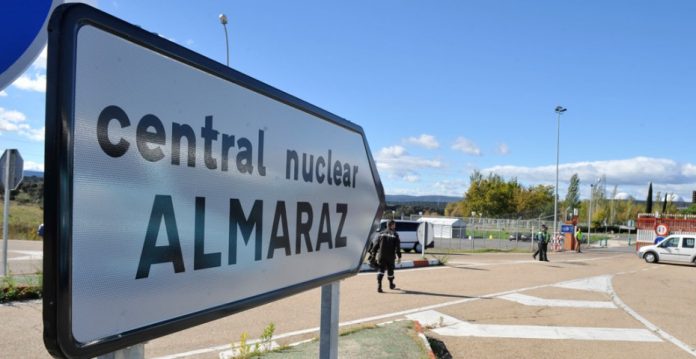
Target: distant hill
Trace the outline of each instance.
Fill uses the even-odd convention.
[[[44,176],[44,172],[32,171],[24,171],[24,177],[36,177],[43,178]]]
[[[425,202],[432,203],[434,202],[447,203],[459,201],[463,198],[459,197],[450,196],[432,195],[420,196],[402,195],[390,195],[386,194],[386,203],[412,203]]]

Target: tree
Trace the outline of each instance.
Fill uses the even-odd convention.
[[[553,206],[553,192],[551,186],[539,186],[527,188],[518,183],[515,178],[508,181],[495,174],[489,174],[486,178],[479,171],[474,171],[470,177],[470,184],[463,200],[455,203],[450,203],[445,210],[445,215],[452,216],[468,217],[473,212],[489,217],[526,218],[536,218],[540,213],[553,212],[548,208]]]
[[[646,213],[652,213],[652,200],[653,202],[652,193],[652,182],[650,182],[648,192],[646,203]]]
[[[580,181],[577,173],[573,174],[570,180],[567,193],[565,198],[564,205],[567,208],[578,208],[578,210],[580,206],[579,191],[579,187]]]

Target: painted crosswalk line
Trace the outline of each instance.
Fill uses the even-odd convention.
[[[529,306],[565,307],[580,308],[603,308],[612,309],[617,308],[613,302],[609,301],[570,300],[550,299],[542,298],[515,293],[499,296],[499,298]]]
[[[578,340],[613,341],[648,342],[659,342],[663,340],[646,329],[620,328],[567,327],[555,326],[515,325],[483,324],[474,324],[451,317],[436,311],[432,310],[407,315],[408,319],[417,320],[424,326],[433,328],[432,331],[442,336],[473,337],[487,337],[533,339]]]

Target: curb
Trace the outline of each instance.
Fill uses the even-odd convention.
[[[423,259],[421,260],[415,260],[403,261],[399,264],[395,264],[395,269],[405,269],[412,268],[433,266],[437,266],[442,265],[438,259]],[[368,263],[363,263],[360,268],[359,272],[375,272],[377,269],[370,267]]]
[[[413,321],[414,325],[414,328],[418,336],[422,341],[426,349],[428,357],[428,359],[436,359],[436,357],[429,342],[428,341],[426,336],[425,336],[423,328],[419,321],[415,320]]]

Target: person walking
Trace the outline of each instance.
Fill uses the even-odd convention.
[[[371,252],[378,265],[378,271],[377,278],[378,286],[377,291],[383,294],[382,281],[386,270],[389,283],[389,288],[393,290],[396,289],[394,271],[395,263],[401,263],[400,239],[398,234],[395,229],[397,223],[393,220],[390,220],[386,229],[382,232],[380,234],[373,246]]]
[[[550,240],[549,235],[547,232],[548,228],[545,224],[542,223],[541,230],[538,234],[538,246],[537,251],[533,254],[533,258],[536,260],[537,254],[539,257],[539,261],[549,261],[547,257],[547,248],[549,240]]]
[[[578,253],[582,253],[581,248],[581,246],[583,235],[579,226],[576,226],[575,238],[576,240],[576,252]]]

